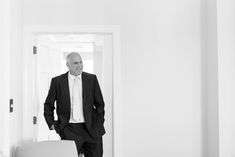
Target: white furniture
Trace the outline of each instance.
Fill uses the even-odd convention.
[[[16,148],[16,157],[78,157],[76,146],[74,141],[62,140],[58,140],[60,141],[45,141],[37,142],[20,146]]]

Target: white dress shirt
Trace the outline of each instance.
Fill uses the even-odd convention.
[[[85,121],[83,112],[83,108],[82,91],[82,80],[81,75],[83,74],[77,75],[79,76],[74,76],[69,73],[68,75],[69,89],[70,95],[71,109],[70,118],[69,122],[72,123],[84,123]],[[77,81],[75,84],[75,79],[77,79]],[[77,86],[75,85],[77,82]]]

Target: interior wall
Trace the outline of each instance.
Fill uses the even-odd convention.
[[[235,143],[235,133],[234,135],[235,127],[235,113],[234,115],[235,107],[234,108],[235,100],[235,70],[234,71],[235,63],[235,45],[234,47],[235,39],[235,2],[232,0],[217,0],[218,10],[218,59],[219,57],[218,64],[218,71],[219,107],[219,122],[220,128],[219,133],[220,139],[219,137],[220,143],[219,147],[220,151],[220,157],[231,157],[235,156],[235,149],[234,151]]]
[[[135,156],[170,157],[174,156],[187,157],[199,157],[203,155],[202,147],[206,141],[202,138],[203,130],[202,122],[206,120],[202,115],[202,89],[201,60],[202,56],[201,51],[201,0],[183,0],[179,1],[171,0],[162,1],[158,0],[150,0],[146,1],[138,0],[123,0],[111,1],[107,0],[95,1],[67,0],[44,0],[40,1],[34,0],[24,0],[24,5],[23,20],[25,25],[30,24],[35,25],[40,24],[51,25],[49,24],[104,25],[121,25],[121,42],[122,48],[121,69],[122,103],[120,104],[122,109],[122,137],[120,137],[122,142],[122,151],[123,157]]]
[[[203,0],[201,0],[201,11],[200,15],[201,21],[201,68],[200,66],[201,72],[201,104],[199,107],[201,112],[198,113],[201,115],[198,119],[201,122],[198,122],[198,126],[202,126],[197,128],[199,129],[198,130],[201,134],[201,140],[198,140],[198,144],[200,145],[201,143],[201,154],[197,154],[197,156],[207,157],[208,155],[208,120],[207,122],[208,116],[208,75],[207,77],[208,69],[208,65],[207,46],[208,42],[207,27],[207,22],[208,20],[206,15],[207,15],[208,8],[207,7],[207,1]]]
[[[9,153],[9,105],[8,107],[9,101],[9,81],[10,51],[10,23],[9,19],[10,15],[10,4],[8,0],[4,0],[0,1],[0,52],[0,71],[1,69],[0,86],[1,90],[0,91],[0,101],[1,99],[0,108],[0,123],[1,127],[0,132],[0,155],[1,157],[5,157],[10,154]]]
[[[143,1],[128,1],[125,5],[122,16],[125,20],[121,23],[122,29],[122,61],[123,109],[123,133],[124,144],[123,153],[126,156],[161,156],[165,157],[178,156],[201,156],[202,152],[201,148],[203,141],[201,137],[201,75],[200,62],[201,58],[200,49],[200,1],[148,1],[148,3]]]
[[[22,45],[23,44],[22,39],[23,20],[22,15],[23,0],[11,0],[10,11],[10,64],[10,98],[13,99],[13,111],[10,115],[10,135],[9,139],[11,152],[14,153],[13,149],[14,150],[17,145],[19,145],[22,135],[22,96],[23,98],[22,91],[22,72],[23,74],[22,68],[23,68],[22,64],[23,60]],[[14,156],[14,154],[10,155]]]
[[[205,124],[202,126],[208,130],[203,133],[205,133],[203,137],[207,139],[207,145],[205,145],[205,157],[219,157],[219,113],[218,106],[219,108],[218,91],[218,46],[217,40],[218,42],[217,29],[217,1],[213,0],[208,0],[204,1],[204,6],[205,10],[203,10],[204,14],[201,15],[203,20],[202,25],[202,36],[205,38],[201,41],[202,43],[202,48],[203,48],[202,52],[204,56],[202,59],[205,63],[202,72],[206,79],[203,85],[203,94],[205,98],[205,113],[206,121],[201,123]]]

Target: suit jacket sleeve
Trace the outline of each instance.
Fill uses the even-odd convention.
[[[95,76],[94,91],[94,104],[98,114],[101,121],[101,125],[102,124],[104,123],[104,119],[105,111],[104,109],[105,105],[102,94],[98,81],[96,76]]]
[[[44,116],[46,121],[49,128],[49,129],[53,129],[51,128],[54,123],[54,110],[55,108],[54,103],[56,99],[56,91],[55,80],[53,79],[52,78],[50,88],[48,94],[48,95],[45,101],[44,106]]]

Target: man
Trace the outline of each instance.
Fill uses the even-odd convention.
[[[69,70],[68,72],[59,76],[52,78],[50,88],[46,100],[44,104],[44,116],[48,126],[50,130],[54,129],[60,136],[62,140],[73,140],[75,141],[78,153],[83,152],[86,157],[102,157],[103,151],[102,140],[102,136],[106,133],[103,125],[104,121],[104,113],[105,115],[103,97],[100,89],[96,75],[90,74],[83,71],[83,64],[81,56],[77,52],[73,52],[68,54],[66,58],[66,64]],[[58,116],[58,120],[54,121],[54,110],[55,108],[54,103],[56,100],[56,112]]]

